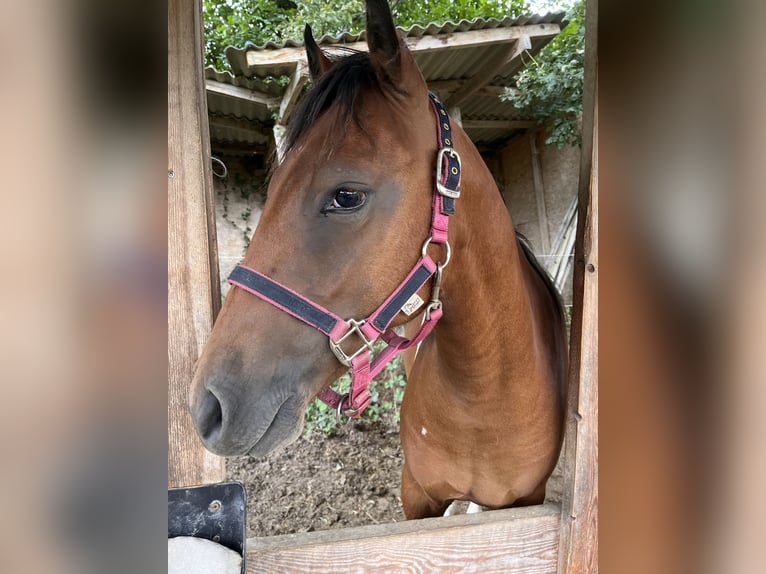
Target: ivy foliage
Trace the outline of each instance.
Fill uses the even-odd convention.
[[[515,87],[509,89],[500,98],[511,102],[529,117],[541,123],[549,121],[547,144],[553,144],[560,148],[569,145],[581,145],[582,92],[584,63],[584,27],[585,23],[584,0],[576,0],[568,10],[569,25],[534,58],[529,56],[524,69],[518,74]]]

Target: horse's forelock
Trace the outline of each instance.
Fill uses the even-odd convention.
[[[337,60],[329,71],[322,75],[318,83],[308,92],[287,129],[285,151],[288,152],[294,148],[302,135],[310,128],[320,115],[332,107],[338,105],[338,121],[344,125],[352,119],[363,132],[368,133],[356,113],[356,103],[361,95],[373,90],[386,91],[396,90],[396,86],[381,86],[367,52],[355,52],[350,55]]]

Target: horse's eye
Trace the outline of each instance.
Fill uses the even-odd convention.
[[[359,207],[365,202],[365,195],[363,192],[346,189],[338,189],[335,194],[331,206],[333,209],[340,210],[351,210]]]

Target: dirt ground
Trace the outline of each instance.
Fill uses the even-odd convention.
[[[404,520],[399,491],[402,456],[396,424],[388,419],[374,423],[357,423],[341,428],[328,436],[318,431],[303,436],[290,446],[265,458],[236,457],[227,459],[227,478],[242,482],[247,490],[248,538],[400,521]],[[560,500],[561,476],[558,468],[549,482],[547,499]]]

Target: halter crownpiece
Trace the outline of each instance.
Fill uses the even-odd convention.
[[[449,116],[444,106],[434,93],[428,93],[436,117],[438,145],[432,216],[430,235],[423,244],[421,256],[411,271],[387,299],[366,319],[359,321],[352,319],[345,320],[258,271],[239,265],[233,270],[228,279],[229,283],[245,290],[320,331],[328,336],[330,348],[338,360],[351,370],[351,383],[348,393],[342,395],[328,387],[316,396],[336,411],[340,420],[342,415],[352,418],[359,416],[369,404],[371,399],[368,387],[371,381],[395,355],[418,344],[431,332],[442,315],[440,292],[442,273],[449,262],[451,254],[448,238],[449,217],[454,214],[454,201],[460,197],[461,169],[460,157],[452,146],[452,132]],[[433,277],[431,298],[425,309],[424,319],[418,332],[412,339],[401,338],[389,326],[401,311],[410,316],[423,303],[416,293]],[[445,261],[437,263],[428,255],[427,248],[431,243],[445,245]],[[362,342],[361,346],[349,353],[342,346],[353,334]],[[371,361],[374,341],[380,338],[388,345]]]

